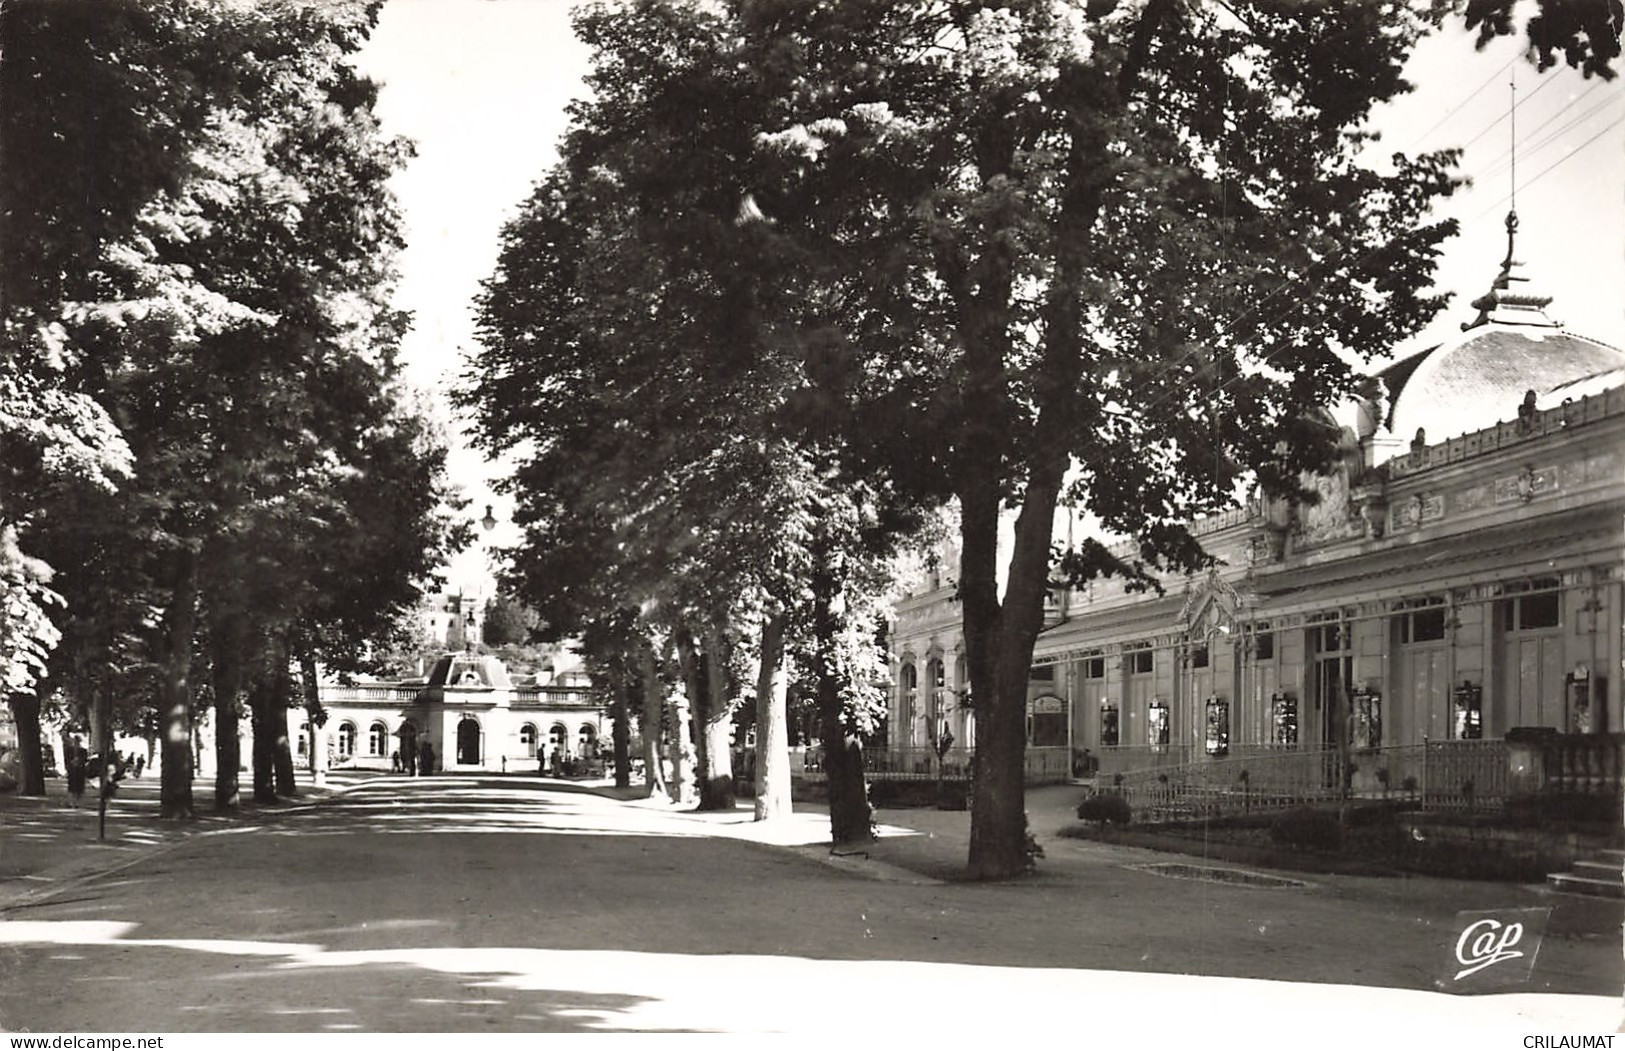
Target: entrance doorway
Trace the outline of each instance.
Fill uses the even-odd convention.
[[[478,766],[481,762],[480,746],[481,740],[480,725],[471,717],[465,716],[460,722],[457,729],[457,764],[464,766]]]
[[[1312,701],[1320,722],[1320,740],[1323,748],[1335,749],[1346,734],[1347,702],[1352,683],[1352,657],[1345,624],[1328,622],[1310,629],[1310,649],[1313,654]]]
[[[1342,744],[1348,740],[1349,696],[1352,684],[1352,652],[1346,623],[1322,623],[1309,630],[1310,651],[1313,655],[1311,697],[1320,725],[1319,739],[1326,756],[1322,781],[1327,788],[1338,787],[1342,776],[1340,759]]]
[[[408,719],[403,722],[397,733],[399,740],[399,752],[402,771],[408,774],[416,772],[418,753],[418,732],[413,722]]]

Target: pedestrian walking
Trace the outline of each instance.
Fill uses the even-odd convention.
[[[103,799],[111,799],[126,774],[125,758],[116,751],[107,756],[98,759],[106,765],[104,770],[99,764],[97,768],[100,778],[100,791]]]
[[[84,748],[76,741],[70,741],[65,748],[65,760],[67,787],[72,806],[77,808],[81,802],[87,780],[88,756]]]
[[[424,741],[420,746],[419,767],[419,776],[428,776],[433,773],[435,753],[429,741]]]
[[[145,764],[145,756],[137,754],[135,759],[134,768],[134,776],[139,779],[142,775]]]
[[[393,773],[400,773],[402,770],[401,756],[399,750],[392,751],[391,760]]]

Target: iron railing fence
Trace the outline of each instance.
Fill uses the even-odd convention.
[[[1337,797],[1340,782],[1338,754],[1330,750],[1294,750],[1265,755],[1220,758],[1123,772],[1097,781],[1098,790],[1120,793],[1128,800],[1134,822],[1171,821],[1289,807]]]
[[[1498,739],[1429,741],[1424,744],[1423,785],[1423,808],[1427,810],[1473,810],[1504,805],[1508,794],[1509,759],[1506,742]]]
[[[1096,791],[1121,793],[1128,801],[1135,822],[1153,822],[1225,816],[1352,799],[1409,801],[1429,810],[1467,810],[1499,806],[1506,801],[1508,760],[1504,741],[1446,741],[1342,753],[1334,749],[1263,749],[1255,753],[1124,771],[1096,778]]]
[[[923,747],[899,747],[886,749],[866,749],[864,753],[865,774],[871,780],[900,781],[970,781],[974,775],[975,749],[952,748],[939,760],[934,749]],[[1024,779],[1027,784],[1065,783],[1071,775],[1071,755],[1066,747],[1028,747],[1024,755]],[[810,749],[800,772],[804,780],[819,782],[826,777],[818,749]]]
[[[1509,763],[1506,743],[1493,740],[1443,741],[1342,753],[1335,749],[1250,745],[1224,757],[1200,757],[1197,749],[1183,746],[1122,748],[1103,751],[1093,779],[1093,791],[1125,795],[1136,821],[1160,821],[1270,810],[1348,799],[1407,801],[1428,810],[1472,810],[1498,807],[1507,800]],[[974,749],[953,748],[940,761],[934,750],[923,746],[865,750],[865,774],[873,781],[969,781],[974,775]],[[1028,748],[1025,754],[1025,779],[1028,784],[1061,783],[1073,776],[1075,757],[1066,748]],[[825,777],[816,749],[810,749],[800,776],[819,782]],[[1568,769],[1582,768],[1593,781],[1591,761],[1570,761]],[[1111,769],[1136,759],[1144,765]]]

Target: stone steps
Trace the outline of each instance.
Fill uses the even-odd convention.
[[[1576,862],[1569,872],[1548,874],[1548,884],[1557,890],[1569,893],[1620,899],[1625,899],[1625,850],[1599,850]]]

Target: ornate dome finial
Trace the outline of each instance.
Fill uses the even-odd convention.
[[[1480,312],[1476,319],[1461,326],[1464,331],[1490,323],[1557,328],[1561,325],[1545,314],[1544,309],[1552,301],[1552,297],[1531,293],[1518,293],[1511,291],[1512,283],[1529,281],[1513,271],[1520,265],[1515,256],[1515,239],[1519,224],[1516,208],[1517,175],[1516,162],[1517,137],[1516,110],[1518,106],[1515,75],[1509,81],[1509,105],[1511,166],[1509,211],[1506,216],[1507,250],[1500,272],[1489,291],[1470,304]]]
[[[1464,331],[1489,323],[1556,328],[1561,325],[1545,313],[1545,309],[1552,301],[1553,297],[1529,291],[1513,291],[1513,283],[1527,283],[1529,279],[1516,272],[1522,264],[1515,257],[1515,240],[1519,225],[1519,219],[1514,208],[1506,215],[1507,249],[1499,273],[1488,292],[1470,303],[1480,313],[1473,321],[1462,325]]]

